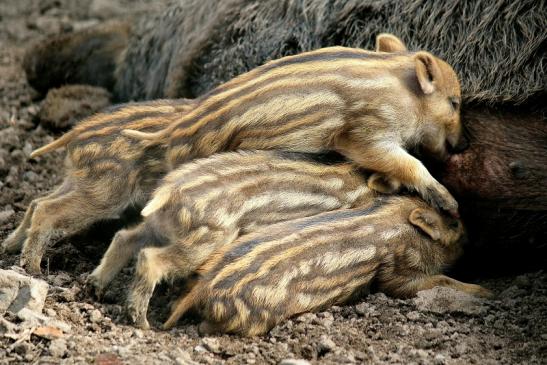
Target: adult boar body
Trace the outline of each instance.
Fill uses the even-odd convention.
[[[389,32],[401,37],[411,50],[426,49],[453,64],[462,81],[464,123],[469,133],[471,148],[449,160],[439,177],[462,202],[462,216],[470,228],[471,242],[480,245],[519,247],[523,245],[536,248],[544,246],[547,216],[547,153],[545,68],[547,63],[544,45],[547,39],[547,4],[533,0],[513,1],[461,1],[443,5],[425,0],[402,1],[312,0],[283,1],[273,0],[255,1],[233,0],[223,1],[219,7],[215,0],[181,0],[174,2],[162,13],[133,25],[131,35],[125,49],[114,47],[103,55],[116,61],[112,91],[118,100],[153,99],[163,97],[198,97],[213,87],[272,59],[326,46],[339,45],[372,49],[375,36],[381,32]],[[36,64],[60,62],[46,48],[33,50],[27,60],[27,70],[40,69]],[[90,67],[72,62],[64,62],[72,67]],[[49,81],[41,78],[41,89]],[[88,32],[90,42],[93,32]]]

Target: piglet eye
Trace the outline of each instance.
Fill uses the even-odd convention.
[[[449,223],[449,227],[452,229],[458,229],[460,225],[461,224],[457,221],[453,221]]]
[[[451,97],[450,100],[451,105],[454,111],[455,109],[455,111],[459,110],[460,104],[460,100],[456,97]]]

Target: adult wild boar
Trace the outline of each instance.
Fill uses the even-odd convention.
[[[338,45],[371,49],[377,33],[389,32],[399,36],[411,50],[428,49],[454,66],[462,82],[463,120],[468,132],[471,147],[461,154],[452,156],[436,175],[451,191],[455,191],[474,244],[512,245],[539,247],[547,240],[547,138],[545,69],[546,65],[545,42],[547,38],[547,4],[533,0],[511,1],[468,0],[444,4],[423,0],[398,1],[394,0],[266,0],[258,1],[230,0],[219,3],[214,0],[180,0],[174,2],[161,13],[131,26],[131,34],[126,38],[127,24],[110,27],[111,37],[104,37],[104,30],[88,30],[84,35],[75,33],[48,40],[27,55],[25,65],[29,81],[43,91],[64,82],[95,82],[87,79],[62,80],[63,75],[87,74],[86,69],[104,65],[104,76],[96,82],[110,88],[117,100],[150,99],[165,97],[196,97],[215,86],[272,59],[327,46]],[[105,59],[91,62],[74,62],[75,49],[94,42],[103,52],[94,51]],[[98,44],[94,32],[102,35]],[[119,45],[126,39],[125,47]],[[56,67],[61,63],[67,67]]]

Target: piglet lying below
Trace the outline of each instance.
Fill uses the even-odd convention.
[[[343,303],[375,281],[380,290],[397,297],[413,297],[417,291],[439,286],[451,287],[478,296],[490,296],[490,291],[476,285],[463,283],[440,274],[442,269],[453,262],[460,254],[464,230],[459,220],[441,215],[417,198],[394,196],[376,198],[367,208],[343,209],[279,224],[242,237],[231,244],[223,247],[197,270],[202,276],[190,292],[177,303],[164,328],[171,328],[188,309],[197,306],[205,319],[200,326],[200,332],[229,332],[249,336],[263,334],[285,319],[303,312],[324,310],[332,305]]]
[[[166,278],[185,277],[191,274],[218,248],[230,243],[240,235],[263,226],[342,208],[363,207],[373,202],[376,194],[368,188],[366,179],[350,163],[339,163],[328,165],[312,160],[309,154],[267,151],[220,154],[183,165],[166,176],[143,211],[144,222],[134,228],[118,232],[99,265],[89,277],[89,282],[99,294],[126,263],[139,251],[135,281],[129,294],[128,307],[130,317],[139,327],[147,328],[146,311],[155,286],[160,281]],[[389,190],[380,175],[374,174],[371,179],[376,189]]]

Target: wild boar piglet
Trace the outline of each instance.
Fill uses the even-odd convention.
[[[199,279],[187,295],[179,299],[164,327],[170,329],[189,308],[194,307],[201,311],[204,321],[200,326],[200,332],[207,333],[221,331],[249,336],[263,334],[282,321],[300,313],[324,310],[330,306],[342,304],[375,283],[379,290],[396,297],[412,297],[417,291],[439,286],[449,287],[479,296],[490,296],[490,291],[476,285],[463,283],[441,274],[441,270],[452,263],[460,254],[464,230],[459,219],[442,215],[418,198],[392,195],[376,197],[372,205],[362,208],[342,209],[278,224],[243,236],[234,242],[219,249],[198,269]]]
[[[128,310],[131,318],[139,327],[147,328],[146,311],[156,283],[165,278],[184,277],[189,275],[217,249],[233,241],[240,235],[260,227],[283,221],[312,215],[331,210],[365,205],[372,201],[376,194],[367,187],[365,178],[352,164],[344,162],[328,165],[312,160],[308,154],[268,151],[236,152],[219,154],[185,164],[168,174],[162,181],[150,201],[141,212],[145,220],[136,227],[118,232],[98,266],[89,277],[89,282],[99,295],[124,265],[139,251],[134,283],[128,297]]]
[[[36,157],[53,150],[66,146],[65,175],[63,182],[49,195],[33,200],[28,207],[23,219],[16,230],[12,232],[2,244],[2,250],[6,252],[17,252],[22,249],[20,264],[29,272],[36,274],[40,272],[40,263],[46,247],[61,239],[80,232],[97,221],[117,218],[130,206],[142,207],[146,203],[158,180],[166,174],[164,151],[157,148],[147,148],[141,143],[120,133],[123,128],[134,128],[146,131],[153,131],[164,127],[192,107],[193,101],[184,99],[177,100],[160,100],[119,105],[107,109],[82,121],[70,131],[51,143],[33,152],[31,157]]]
[[[275,60],[224,83],[198,99],[193,110],[163,130],[153,133],[127,130],[121,133],[148,142],[150,146],[162,146],[166,148],[168,165],[173,168],[197,156],[206,156],[221,151],[241,149],[275,149],[316,153],[327,150],[337,151],[364,168],[381,173],[416,191],[432,205],[457,214],[458,205],[447,189],[434,179],[422,163],[407,151],[419,148],[440,159],[447,156],[447,147],[458,149],[462,140],[460,117],[460,85],[456,74],[450,65],[427,52],[409,52],[401,41],[393,35],[378,35],[376,52],[344,47],[324,48]]]

